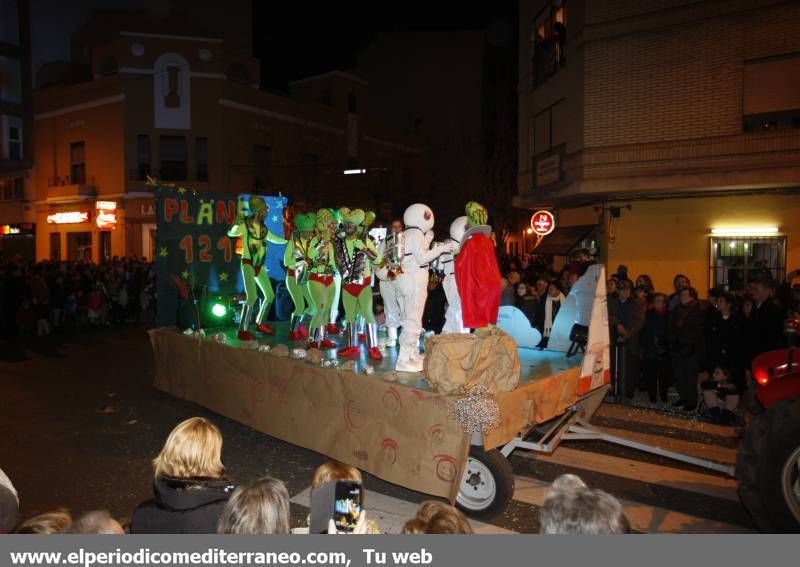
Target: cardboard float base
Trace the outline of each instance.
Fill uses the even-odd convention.
[[[214,340],[211,331],[206,339],[185,336],[171,329],[161,328],[149,331],[155,357],[155,387],[178,398],[189,400],[269,435],[357,467],[387,481],[428,494],[455,500],[471,440],[448,414],[448,405],[454,398],[433,394],[420,374],[400,374],[396,383],[383,377],[394,365],[393,355],[386,356],[371,376],[321,366],[241,347],[232,328],[225,331],[226,345]],[[522,371],[519,388],[496,396],[501,410],[501,425],[483,437],[486,449],[504,445],[528,424],[542,422],[557,416],[576,401],[581,357],[566,358],[563,353],[521,349]],[[277,323],[276,335],[260,341],[264,344],[286,343],[290,350],[304,344],[288,342],[286,325]],[[362,354],[357,366],[368,363]]]

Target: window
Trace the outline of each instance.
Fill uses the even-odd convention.
[[[181,104],[180,96],[181,78],[180,68],[176,66],[168,66],[166,69],[166,75],[167,85],[166,92],[164,96],[164,106],[168,108],[178,108]]]
[[[10,125],[8,129],[8,160],[22,160],[22,130],[20,126],[12,126]]]
[[[552,76],[562,67],[566,65],[565,49],[566,45],[566,0],[551,0],[549,4],[542,10],[536,18],[531,30],[531,57],[533,81],[534,87],[543,83]]]
[[[187,165],[186,161],[187,157],[186,138],[179,136],[160,136],[160,177],[166,181],[174,181],[178,180],[182,181],[187,179]]]
[[[196,145],[196,157],[196,177],[198,181],[208,181],[208,139],[205,137],[197,137],[195,141]]]
[[[264,145],[253,145],[253,157],[254,173],[253,184],[255,189],[263,189],[268,187],[271,182],[272,156],[272,151],[271,147]]]
[[[150,139],[149,135],[139,135],[137,138],[137,164],[136,179],[141,180],[145,180],[151,171],[151,154]]]
[[[12,179],[0,179],[0,201],[22,200],[24,197],[24,182],[23,178],[14,178]]]
[[[785,278],[786,254],[786,242],[785,237],[728,237],[724,238],[711,238],[711,287],[719,287],[728,291],[738,291],[747,289],[749,283],[760,277],[768,276],[777,281],[781,281]]]
[[[85,151],[85,142],[77,142],[70,144],[70,161],[71,165],[70,172],[70,180],[71,184],[86,184]]]

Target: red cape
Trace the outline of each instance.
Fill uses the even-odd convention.
[[[501,275],[497,261],[495,248],[493,243],[488,237],[481,233],[475,233],[462,246],[455,259],[455,273],[462,309],[463,325],[468,328],[482,328],[497,322],[501,296]]]

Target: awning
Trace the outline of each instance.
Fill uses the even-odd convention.
[[[593,231],[597,228],[597,225],[580,225],[576,226],[557,227],[550,235],[545,236],[539,247],[531,252],[535,254],[560,255],[568,255],[584,239]]]

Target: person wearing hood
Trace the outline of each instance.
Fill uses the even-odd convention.
[[[550,282],[547,295],[543,302],[543,307],[538,310],[536,316],[537,324],[534,326],[542,332],[542,340],[538,346],[541,348],[546,348],[548,343],[552,328],[559,310],[565,300],[564,295],[556,282]]]
[[[131,518],[130,530],[131,534],[189,534],[216,533],[219,517],[235,487],[225,475],[225,470],[221,460],[222,437],[218,428],[205,418],[196,417],[184,421],[173,429],[160,453],[154,460],[154,498],[144,502],[137,507]]]

